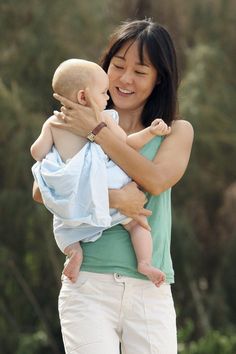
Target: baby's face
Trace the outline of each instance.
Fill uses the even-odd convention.
[[[109,81],[108,76],[105,72],[98,70],[95,77],[91,88],[90,89],[91,96],[97,105],[99,109],[99,111],[102,111],[106,108],[107,102],[109,99],[109,97],[107,93],[109,86]]]

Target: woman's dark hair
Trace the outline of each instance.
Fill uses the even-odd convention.
[[[178,75],[175,49],[171,38],[167,30],[160,25],[149,20],[134,20],[136,21],[126,22],[120,26],[116,32],[111,37],[110,42],[101,59],[101,65],[107,73],[112,57],[129,41],[133,42],[137,41],[138,43],[140,62],[143,63],[144,55],[144,50],[146,51],[152,64],[156,69],[158,73],[158,78],[155,86],[144,107],[141,118],[142,124],[146,127],[156,118],[161,118],[169,125],[176,117],[178,79]],[[110,98],[107,108],[112,108],[113,104],[112,100]]]

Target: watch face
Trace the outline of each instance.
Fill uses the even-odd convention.
[[[90,132],[87,137],[87,139],[91,141],[92,142],[94,142],[95,135],[91,132]]]

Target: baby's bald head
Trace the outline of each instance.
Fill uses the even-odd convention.
[[[99,72],[104,72],[100,66],[95,63],[86,60],[78,59],[70,59],[61,63],[55,72],[52,81],[52,85],[54,92],[67,98],[73,100],[71,101],[77,102],[77,92],[80,90],[85,90],[86,87],[91,87],[94,83],[96,76]]]

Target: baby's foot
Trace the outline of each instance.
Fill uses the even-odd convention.
[[[69,260],[65,267],[64,266],[63,274],[67,276],[67,278],[71,280],[71,282],[75,283],[78,277],[81,265],[83,259],[83,255],[81,250],[73,250],[70,255],[69,258]]]
[[[147,276],[157,287],[161,286],[165,281],[165,274],[160,270],[159,269],[152,266],[148,263],[144,262],[139,262],[138,265],[138,272],[142,274]]]

